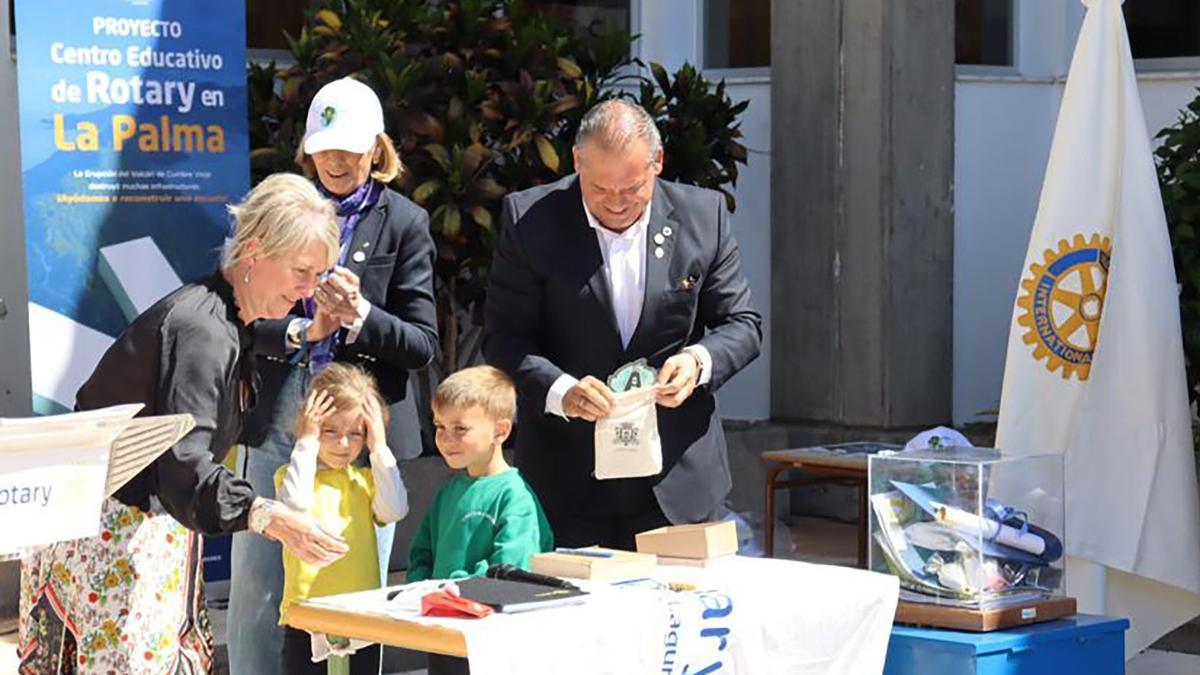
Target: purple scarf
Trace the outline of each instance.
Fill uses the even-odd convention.
[[[316,184],[320,193],[335,203],[337,217],[343,219],[339,236],[339,253],[337,265],[344,265],[354,231],[361,218],[376,204],[382,193],[385,186],[380,181],[369,179],[352,193],[342,198],[330,194],[318,180]],[[334,350],[344,337],[345,329],[338,329],[322,341],[309,345],[310,367],[314,373],[333,360]],[[313,318],[316,312],[316,304],[314,298],[306,298],[304,302],[307,318]]]

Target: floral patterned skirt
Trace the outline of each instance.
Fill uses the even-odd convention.
[[[208,673],[212,659],[212,637],[204,602],[201,569],[201,538],[161,510],[143,511],[108,498],[102,509],[101,533],[96,537],[59,543],[35,553],[22,562],[20,605],[20,675],[100,674],[135,675],[187,675]]]

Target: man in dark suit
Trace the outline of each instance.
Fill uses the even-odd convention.
[[[569,546],[597,544],[632,549],[636,532],[671,523],[699,522],[716,516],[731,485],[724,437],[713,392],[760,353],[761,317],[752,307],[723,196],[714,191],[660,180],[663,152],[655,123],[643,109],[622,99],[600,103],[584,116],[574,147],[576,175],[506,197],[502,219],[504,228],[491,269],[485,320],[484,354],[488,362],[508,372],[516,382],[519,398],[515,461],[542,501],[559,544]],[[598,480],[594,479],[594,422],[610,414],[614,396],[603,381],[618,367],[640,357],[659,370],[657,412],[663,457],[663,473],[647,478]]]

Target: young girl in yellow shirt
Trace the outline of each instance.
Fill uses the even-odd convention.
[[[296,442],[289,464],[279,469],[275,476],[277,498],[292,508],[309,513],[329,533],[343,538],[349,549],[345,556],[324,568],[308,565],[286,550],[283,555],[284,581],[279,623],[285,627],[282,659],[284,672],[292,675],[308,673],[323,674],[327,666],[312,661],[313,648],[309,634],[288,626],[288,607],[291,603],[315,597],[380,588],[381,576],[376,549],[375,525],[398,521],[408,513],[407,495],[393,454],[386,444],[386,407],[372,377],[357,367],[332,362],[316,375],[296,421]],[[380,650],[378,644],[358,650],[351,658],[351,674],[377,675],[380,667]],[[353,465],[365,446],[369,450],[370,470]]]

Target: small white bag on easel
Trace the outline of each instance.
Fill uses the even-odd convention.
[[[602,480],[607,479],[644,477],[660,473],[662,469],[662,457],[661,444],[657,426],[656,387],[644,387],[616,393],[614,406],[610,415],[595,424],[594,438],[595,452],[595,477]]]

